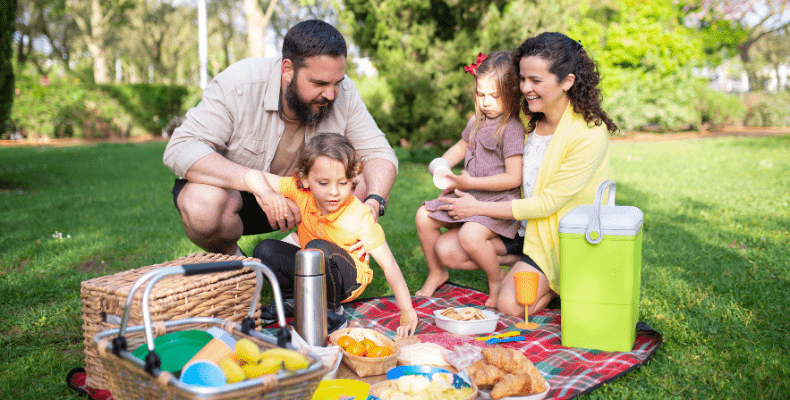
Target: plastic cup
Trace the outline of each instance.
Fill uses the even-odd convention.
[[[528,306],[532,304],[536,301],[538,283],[539,281],[539,276],[537,272],[527,271],[520,271],[513,274],[517,300],[525,309],[525,321],[515,324],[515,328],[530,330],[537,328],[538,324],[529,321],[529,313]]]
[[[536,272],[526,271],[522,271],[514,273],[514,278],[517,297],[517,301],[522,305],[530,305],[536,301],[537,289],[539,276]]]
[[[451,173],[449,164],[444,158],[435,158],[429,165],[429,171],[433,177],[433,182],[436,187],[442,190],[446,189],[450,185],[453,181],[446,176]]]
[[[204,387],[220,387],[227,384],[226,378],[224,373],[218,364],[210,361],[197,361],[190,364],[181,372],[180,381],[185,384]]]
[[[439,189],[443,190],[450,186],[453,181],[446,176],[452,173],[450,169],[442,168],[438,168],[435,172],[433,176],[433,182],[435,186]]]

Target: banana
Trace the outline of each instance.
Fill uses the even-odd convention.
[[[291,371],[295,371],[309,367],[310,362],[305,356],[298,352],[293,350],[283,348],[267,349],[261,353],[261,360],[271,359],[278,360],[282,362],[287,370]]]
[[[229,356],[226,356],[218,361],[218,364],[225,374],[228,383],[233,383],[244,380],[246,375],[241,367]]]
[[[235,354],[239,360],[249,363],[256,363],[260,358],[261,353],[258,345],[249,339],[243,338],[237,341],[234,347]]]
[[[241,368],[248,379],[249,378],[256,378],[266,374],[270,374],[278,372],[282,367],[283,363],[282,360],[271,358],[264,358],[257,362],[244,364]]]

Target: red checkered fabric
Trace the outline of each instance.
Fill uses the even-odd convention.
[[[602,385],[615,379],[645,363],[659,347],[662,341],[661,335],[643,323],[636,324],[637,333],[634,348],[629,352],[613,352],[563,347],[560,338],[560,311],[555,309],[545,309],[529,318],[540,326],[532,331],[520,331],[527,337],[526,341],[501,343],[501,346],[519,349],[531,360],[547,379],[551,388],[547,398],[568,399],[587,393]],[[417,332],[420,341],[436,343],[452,350],[453,345],[468,343],[485,346],[484,341],[475,341],[472,336],[458,336],[449,334],[434,325],[433,311],[453,307],[465,307],[470,306],[483,309],[487,294],[447,282],[437,290],[432,298],[414,297],[412,301],[419,318]],[[350,326],[372,328],[393,338],[399,323],[399,310],[393,297],[362,299],[346,304],[345,310]],[[477,336],[487,336],[517,330],[513,325],[524,320],[508,316],[500,316],[496,332]]]

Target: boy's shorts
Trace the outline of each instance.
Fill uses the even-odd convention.
[[[261,208],[256,199],[254,194],[244,191],[240,191],[243,203],[242,209],[238,212],[243,224],[243,235],[252,235],[272,232],[276,230],[270,226],[267,216]],[[176,178],[172,189],[173,199],[176,208],[178,211],[177,198],[180,192],[188,180],[181,178]]]

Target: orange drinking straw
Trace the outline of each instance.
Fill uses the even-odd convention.
[[[517,298],[517,300],[520,304],[525,306],[525,321],[522,323],[518,323],[514,326],[519,329],[533,330],[538,327],[538,324],[529,321],[529,315],[528,306],[534,303],[536,299],[539,276],[537,272],[525,271],[514,273],[514,280]]]

